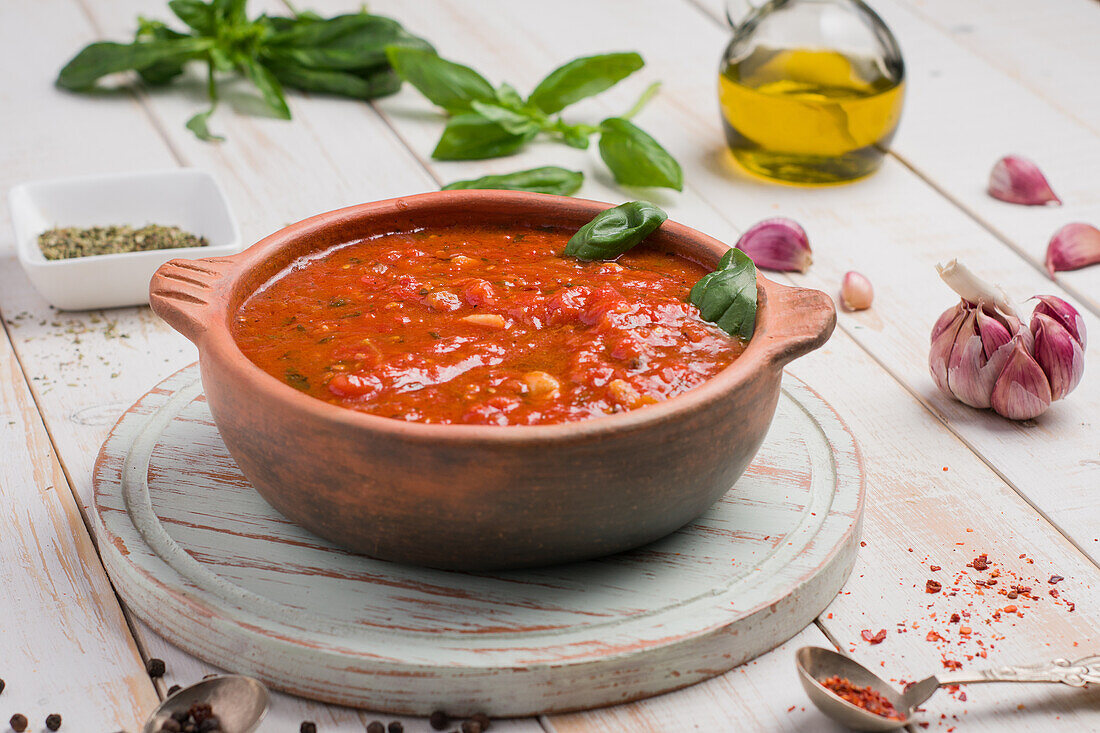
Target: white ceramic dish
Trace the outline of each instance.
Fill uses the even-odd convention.
[[[177,169],[165,171],[92,176],[21,184],[10,190],[9,199],[19,260],[36,290],[55,307],[66,311],[146,304],[150,279],[159,266],[176,257],[192,258],[230,255],[241,250],[241,236],[223,191],[211,175],[196,169]],[[53,227],[120,225],[142,226],[151,223],[176,226],[206,238],[209,246],[114,254],[47,261],[36,242],[41,233]]]

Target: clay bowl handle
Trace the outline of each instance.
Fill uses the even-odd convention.
[[[836,322],[836,311],[831,297],[820,290],[785,286],[766,280],[767,307],[772,314],[779,313],[783,315],[777,319],[769,318],[772,324],[765,336],[768,341],[770,362],[781,368],[794,359],[818,348],[825,343],[833,332]]]
[[[195,344],[210,326],[211,304],[215,302],[215,289],[233,265],[232,257],[194,259],[174,259],[161,266],[154,274],[150,282],[150,305],[153,311],[173,328]]]

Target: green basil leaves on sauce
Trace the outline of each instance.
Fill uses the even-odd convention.
[[[699,280],[690,292],[689,301],[698,307],[702,318],[713,323],[726,332],[745,341],[751,339],[755,327],[757,303],[756,268],[751,259],[739,249],[734,248],[729,250],[720,260],[716,269]]]
[[[662,209],[648,202],[632,201],[603,211],[577,231],[567,243],[564,254],[583,260],[606,260],[616,258],[642,241],[667,219],[667,215]]]
[[[584,178],[582,173],[555,166],[547,166],[506,174],[485,176],[477,179],[457,181],[443,187],[443,190],[474,189],[491,189],[524,191],[562,195],[571,195],[581,188]]]
[[[688,300],[698,308],[702,319],[712,323],[730,335],[745,341],[751,340],[755,327],[758,295],[756,281],[756,268],[752,260],[739,249],[733,248],[724,254],[715,270],[703,276],[691,289]],[[564,254],[584,260],[609,260],[618,257],[642,241],[667,219],[667,214],[658,207],[647,202],[633,201],[601,212],[591,221],[580,228],[567,244]]]

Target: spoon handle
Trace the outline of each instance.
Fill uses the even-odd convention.
[[[1100,684],[1100,655],[1093,655],[1072,661],[1062,658],[1055,659],[1049,662],[1032,665],[1011,665],[976,671],[961,671],[938,674],[936,678],[940,685],[950,685],[995,682],[1039,682],[1060,683],[1076,687],[1083,687],[1089,684]]]

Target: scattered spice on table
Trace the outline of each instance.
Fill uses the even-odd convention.
[[[2,693],[6,685],[5,681],[1,678],[0,679],[0,693]]]
[[[865,629],[860,633],[863,639],[873,645],[881,643],[885,640],[887,633],[886,629],[880,629],[877,633],[872,631],[869,629]]]
[[[15,733],[21,733],[26,730],[28,724],[28,720],[23,714],[16,713],[10,718],[9,722],[10,726]]]
[[[482,733],[482,727],[478,722],[471,719],[469,719],[462,722],[461,727],[461,733]]]
[[[429,718],[429,723],[432,729],[438,731],[443,730],[449,726],[449,717],[443,710],[437,710],[432,712]]]
[[[303,721],[300,726],[299,733],[317,733],[317,727],[315,723],[311,721]]]
[[[481,730],[485,731],[489,730],[491,722],[489,716],[482,711],[471,716],[471,720],[475,721],[481,726]]]
[[[168,688],[167,692],[167,696],[171,696],[180,691],[181,687],[178,683]]]
[[[884,696],[869,686],[857,686],[848,679],[834,675],[820,681],[820,684],[842,699],[874,714],[892,720],[904,720],[890,701]]]
[[[939,593],[942,589],[942,585],[940,582],[930,579],[926,581],[926,593],[932,594]]]
[[[176,248],[209,246],[207,239],[183,230],[177,226],[166,226],[155,224],[149,224],[139,228],[126,225],[96,226],[87,228],[73,227],[54,228],[39,234],[38,245],[46,260],[56,260],[110,254],[159,250]]]
[[[387,727],[388,733],[404,733],[404,728],[403,724],[399,721],[391,721]]]
[[[48,715],[45,720],[45,727],[50,731],[56,731],[60,729],[62,722],[62,716],[58,714],[54,713]]]
[[[372,721],[368,724],[366,729],[367,733],[386,733],[385,726],[381,721],[376,720]]]
[[[157,658],[150,658],[146,664],[146,671],[151,678],[159,678],[163,677],[166,671],[166,666],[164,660]]]

